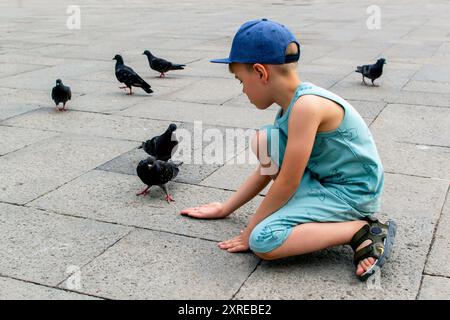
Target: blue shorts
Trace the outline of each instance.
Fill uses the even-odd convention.
[[[351,206],[337,195],[322,185],[312,172],[306,167],[299,186],[294,194],[284,206],[273,213],[258,224],[252,231],[249,240],[250,249],[259,253],[267,253],[277,248],[287,239],[291,232],[293,227],[303,223],[314,222],[339,222],[360,220],[372,214],[364,213],[360,212]],[[276,127],[270,126],[264,126],[267,133],[267,143],[269,147],[269,155],[277,164],[281,163],[286,145],[286,138],[282,136],[279,137],[280,141],[279,146],[279,154],[274,155],[270,150],[272,145],[269,131]]]

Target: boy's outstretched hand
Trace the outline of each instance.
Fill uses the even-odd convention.
[[[249,250],[249,238],[250,234],[247,229],[244,230],[240,232],[242,233],[238,236],[229,240],[221,242],[218,245],[220,249],[226,250],[231,253],[247,251]]]
[[[196,218],[203,219],[217,219],[224,218],[229,214],[225,210],[223,204],[219,202],[215,202],[207,204],[198,207],[194,207],[181,210],[180,214]]]

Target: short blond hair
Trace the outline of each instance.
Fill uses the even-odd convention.
[[[298,65],[298,61],[294,61],[296,62],[284,63],[286,64],[273,65],[275,70],[277,70],[280,74],[285,75],[286,75],[290,72],[296,69]],[[295,55],[299,53],[299,49],[298,45],[294,42],[291,42],[286,49],[285,54],[285,56],[291,55]],[[240,63],[245,66],[246,70],[250,72],[253,68],[254,63]],[[227,66],[229,66],[229,72],[234,73],[233,69],[233,65],[237,64],[235,63],[231,63]]]

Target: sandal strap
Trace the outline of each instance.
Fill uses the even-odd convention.
[[[359,262],[363,260],[371,257],[377,259],[379,259],[382,254],[384,251],[384,245],[383,245],[379,243],[375,243],[377,244],[371,244],[357,251],[354,256],[354,264],[355,266],[359,264]]]
[[[354,259],[354,264],[357,265],[360,261],[370,257],[377,259],[383,254],[384,250],[384,242],[387,236],[388,232],[388,225],[382,223],[377,220],[371,220],[368,224],[364,226],[355,234],[350,243],[352,247],[355,252]],[[355,251],[361,244],[368,240],[372,243],[362,249]]]
[[[354,252],[364,241],[368,240],[367,239],[367,235],[370,231],[370,226],[367,224],[366,224],[355,234],[351,240],[350,244]]]

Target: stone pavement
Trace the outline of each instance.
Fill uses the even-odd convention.
[[[389,299],[450,299],[450,195],[450,24],[447,13],[450,9],[449,1],[379,1],[381,29],[369,30],[366,23],[372,1],[279,0],[263,1],[127,1],[5,0],[0,3],[0,269],[0,299]],[[355,278],[351,250],[347,247],[338,247],[298,257],[269,262],[260,260],[251,254],[229,254],[218,249],[215,243],[238,234],[265,193],[225,220],[203,221],[178,216],[176,209],[226,199],[252,169],[253,165],[193,164],[183,166],[179,178],[169,185],[177,201],[170,205],[164,202],[159,189],[144,198],[134,195],[143,186],[135,174],[135,165],[146,155],[136,148],[143,140],[161,132],[172,121],[187,130],[193,131],[195,121],[202,121],[204,129],[256,128],[272,121],[276,108],[258,112],[243,95],[240,86],[225,66],[209,64],[208,59],[227,56],[233,34],[244,21],[262,17],[281,21],[294,31],[302,44],[302,55],[298,70],[301,78],[327,88],[349,100],[370,126],[385,168],[386,184],[380,216],[394,218],[400,226],[392,260],[383,268],[380,281],[370,286]],[[155,92],[150,96],[137,89],[135,96],[127,96],[117,88],[112,57],[118,52],[125,60],[151,84]],[[187,64],[186,70],[169,73],[167,79],[159,79],[141,54],[146,49],[176,62]],[[356,65],[375,61],[379,57],[386,57],[385,75],[379,80],[380,87],[362,86],[360,75],[353,72]],[[68,113],[55,112],[49,94],[56,78],[61,78],[74,91]],[[79,5],[81,12],[81,29],[69,30],[66,25],[68,5]],[[247,150],[245,145],[227,154],[227,161]]]

